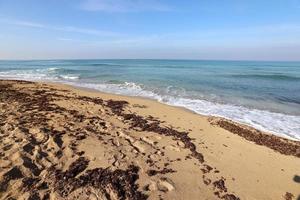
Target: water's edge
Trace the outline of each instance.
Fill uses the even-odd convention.
[[[207,114],[195,111],[196,110],[191,109],[187,106],[186,105],[174,104],[166,102],[153,98],[142,96],[128,95],[124,94],[114,93],[106,91],[104,91],[91,87],[84,86],[80,84],[81,85],[72,82],[68,82],[50,81],[35,81],[33,82],[46,83],[51,83],[61,85],[63,85],[81,90],[91,92],[102,93],[110,95],[115,95],[123,97],[128,97],[139,98],[157,102],[160,103],[178,108],[202,116],[211,117],[218,117],[230,120],[239,124],[248,126],[255,129],[268,133],[281,137],[296,141],[300,141],[300,138],[295,137],[273,131],[271,131],[265,128],[254,125],[250,123],[246,123],[241,120],[237,120],[221,115],[215,115]],[[262,112],[268,112],[266,111],[259,111]],[[282,114],[276,113],[277,114],[281,115]],[[258,111],[260,110],[255,110]]]

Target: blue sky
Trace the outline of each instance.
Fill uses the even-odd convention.
[[[65,59],[88,58],[127,58],[204,59],[253,60],[300,60],[300,0],[192,0],[188,1],[176,0],[0,0],[0,59]]]

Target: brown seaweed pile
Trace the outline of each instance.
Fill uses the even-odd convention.
[[[137,181],[139,176],[138,174],[139,168],[136,166],[130,165],[127,170],[122,170],[118,169],[114,171],[107,169],[99,168],[88,170],[83,174],[77,177],[75,177],[82,172],[87,168],[89,161],[83,157],[79,157],[76,161],[72,163],[67,171],[63,172],[60,170],[55,170],[54,174],[55,178],[55,187],[58,193],[63,197],[67,197],[70,193],[79,188],[91,187],[99,189],[104,196],[110,200],[112,195],[122,200],[128,199],[133,200],[140,200],[147,199],[147,196],[138,191],[138,187],[135,182]]]
[[[276,136],[272,135],[268,135],[263,133],[260,131],[248,128],[244,128],[238,125],[237,125],[233,122],[225,120],[220,120],[213,124],[215,124],[225,129],[246,139],[247,140],[254,142],[259,145],[265,146],[278,152],[285,155],[292,155],[300,158],[300,142],[294,141],[290,141],[284,138],[280,138]]]
[[[150,176],[154,176],[158,174],[162,174],[171,173],[177,172],[175,170],[166,168],[161,169],[163,170],[148,170],[146,173]]]

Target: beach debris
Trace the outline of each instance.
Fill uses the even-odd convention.
[[[154,176],[158,174],[164,174],[171,173],[175,173],[176,171],[172,169],[164,168],[161,170],[155,170],[151,169],[153,170],[148,170],[146,173],[150,176]]]
[[[69,169],[65,172],[58,170],[54,171],[55,177],[55,188],[57,188],[57,192],[63,197],[67,197],[69,195],[74,191],[79,188],[92,187],[97,189],[109,199],[116,197],[117,199],[138,200],[142,200],[147,198],[147,196],[138,190],[138,185],[135,183],[139,176],[138,174],[139,168],[136,166],[130,165],[127,170],[122,170],[118,169],[114,171],[108,169],[98,168],[88,170],[84,173],[78,177],[75,177],[86,168],[88,161],[84,158],[80,158],[73,163],[72,163]],[[83,167],[79,167],[82,165],[83,163]]]
[[[286,192],[284,196],[284,199],[287,200],[292,200],[294,197],[294,195],[288,192]]]
[[[227,189],[225,185],[225,181],[223,178],[218,180],[213,182],[213,186],[223,192],[227,192]]]
[[[300,142],[298,141],[292,141],[287,139],[272,135],[263,133],[261,131],[248,127],[243,127],[240,125],[238,125],[234,122],[228,120],[220,119],[221,120],[213,121],[212,123],[213,125],[217,125],[224,129],[229,131],[242,137],[259,145],[265,146],[278,152],[282,154],[288,155],[292,155],[300,158]]]

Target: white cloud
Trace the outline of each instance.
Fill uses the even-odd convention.
[[[116,12],[132,12],[151,11],[168,11],[173,10],[168,6],[166,5],[161,3],[157,0],[84,0],[84,1],[81,6],[81,9],[91,11],[95,11]]]
[[[3,20],[3,21],[8,23],[11,24],[21,26],[23,26],[35,28],[46,28],[46,26],[41,24],[27,21],[11,20]]]
[[[0,19],[0,22],[7,24],[19,26],[34,28],[51,30],[58,31],[68,32],[85,34],[98,36],[107,37],[120,36],[120,34],[115,32],[99,30],[95,29],[91,29],[78,27],[70,26],[59,26],[44,24],[34,22],[30,21],[17,20],[5,19]]]

